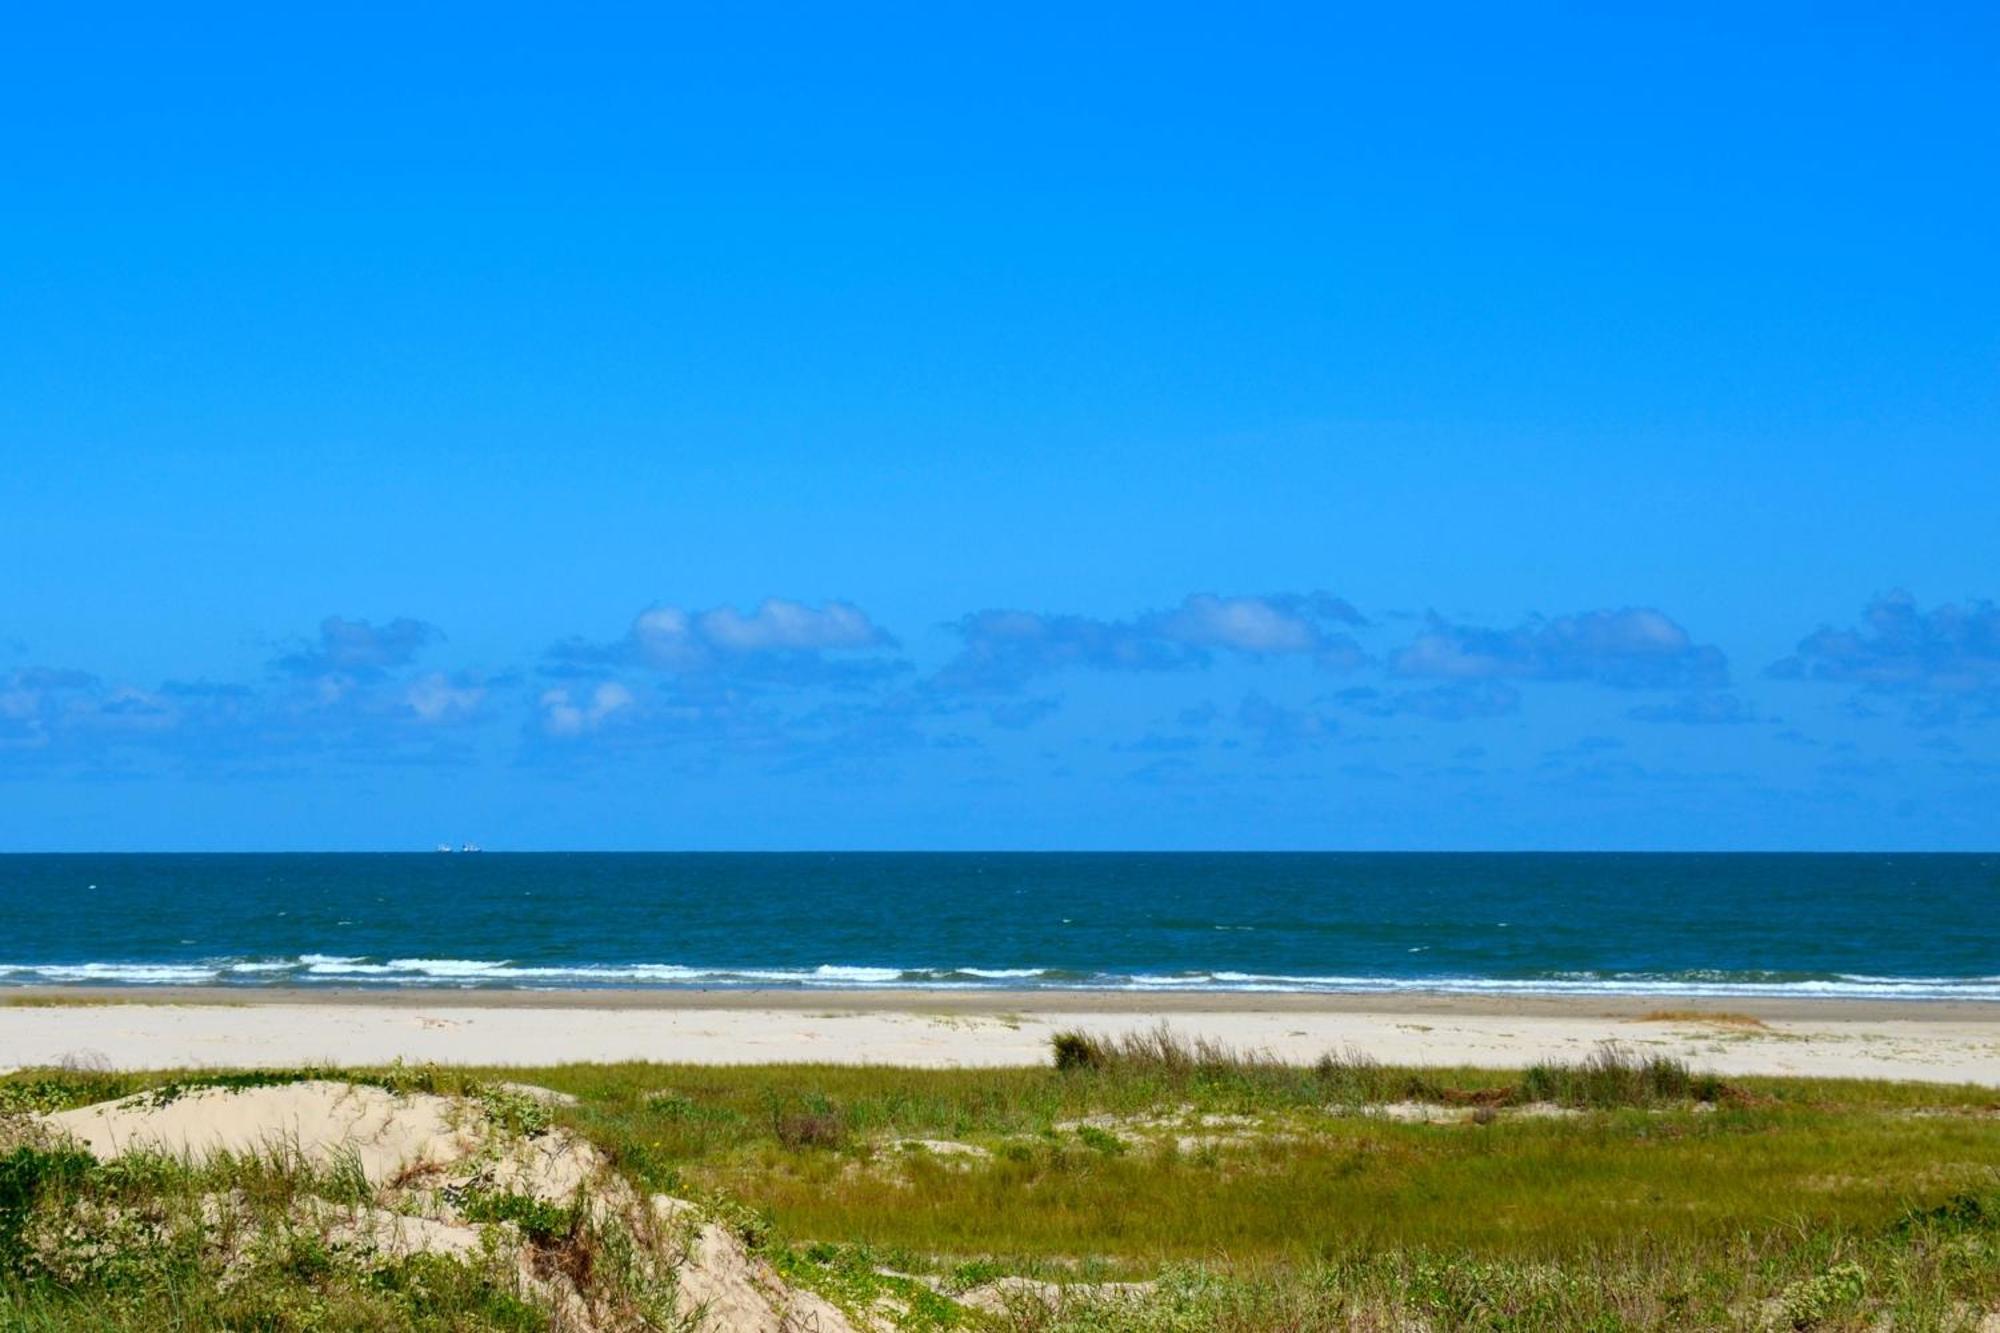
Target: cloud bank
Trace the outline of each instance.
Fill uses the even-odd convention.
[[[1934,731],[2000,717],[2000,609],[1983,599],[1924,608],[1903,591],[1873,599],[1857,627],[1816,629],[1750,693],[1731,690],[1728,659],[1661,609],[1639,606],[1588,610],[1496,626],[1431,616],[1402,637],[1330,593],[1227,595],[1203,592],[1123,618],[1013,609],[976,610],[944,625],[927,674],[905,658],[900,640],[854,601],[780,598],[700,609],[660,602],[638,611],[616,639],[566,639],[523,667],[485,673],[442,661],[446,634],[427,619],[326,617],[241,680],[129,683],[68,667],[22,666],[0,673],[0,776],[63,771],[115,777],[164,772],[230,774],[312,762],[449,763],[508,754],[517,764],[578,764],[671,750],[688,770],[733,756],[789,773],[936,751],[963,752],[967,764],[1083,764],[1094,754],[1153,753],[1216,767],[1251,755],[1286,756],[1333,775],[1380,743],[1421,761],[1436,723],[1484,731],[1483,742],[1623,725],[1635,748],[1683,745],[1668,726],[1709,729],[1714,743],[1819,743],[1765,710],[1792,680],[1848,685],[1850,697],[1823,715],[1832,729],[1877,726],[1882,695],[1904,698],[1906,720]],[[1063,676],[1076,672],[1132,678],[1090,693],[1091,709],[1065,717]]]
[[[962,642],[961,651],[932,678],[935,689],[968,693],[1005,693],[1019,690],[1037,677],[1075,669],[1115,672],[1171,671],[1205,667],[1221,652],[1251,660],[1287,657],[1309,659],[1328,669],[1346,669],[1363,663],[1367,657],[1345,629],[1366,623],[1348,602],[1325,593],[1224,597],[1206,593],[1190,595],[1176,607],[1121,621],[1017,610],[987,610],[968,614],[949,626]]]
[[[1875,598],[1865,606],[1861,627],[1838,629],[1823,625],[1800,641],[1794,655],[1775,663],[1768,674],[1779,679],[1803,679],[1857,685],[1871,690],[1957,696],[2000,695],[2000,607],[1987,600],[1943,604],[1925,612],[1911,593],[1899,589]]]
[[[1647,607],[1589,611],[1552,618],[1536,617],[1517,627],[1504,629],[1455,624],[1433,614],[1425,630],[1390,658],[1390,671],[1397,676],[1462,681],[1493,680],[1586,681],[1623,689],[1708,688],[1727,684],[1727,660],[1717,647],[1695,643],[1683,628],[1664,613]]]
[[[273,660],[274,670],[302,678],[340,674],[375,677],[388,670],[410,664],[425,647],[442,640],[442,631],[427,622],[401,616],[379,627],[365,620],[353,620],[331,615],[321,622],[317,642]]]
[[[903,664],[878,655],[897,647],[897,641],[854,604],[835,600],[818,607],[772,596],[747,614],[730,605],[697,612],[661,603],[638,613],[623,638],[604,644],[573,638],[551,649],[545,667],[558,674],[584,674],[618,668],[640,668],[690,681],[790,684],[795,686],[856,684],[900,671]]]

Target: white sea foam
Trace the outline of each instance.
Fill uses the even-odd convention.
[[[390,959],[385,966],[391,971],[415,973],[442,978],[476,978],[506,973],[511,970],[506,963],[455,959]]]
[[[1767,981],[1721,977],[1710,979],[1647,976],[1514,978],[1336,976],[1271,976],[1237,973],[1217,973],[1200,976],[1171,977],[1139,976],[1088,983],[1081,987],[1128,990],[1364,992],[1617,996],[1881,998],[2000,1000],[2000,977],[1950,978],[1924,977],[1892,978],[1853,976]]]
[[[219,974],[214,967],[199,965],[91,962],[80,964],[15,965],[0,971],[0,979],[24,984],[128,984],[145,985],[168,984],[197,985],[215,981]]]
[[[832,963],[809,967],[701,966],[661,962],[571,964],[452,958],[389,958],[309,953],[288,961],[265,957],[163,962],[117,961],[0,964],[0,986],[46,984],[125,986],[223,984],[350,984],[399,987],[559,987],[668,986],[842,988],[902,987],[955,990],[1010,984],[1044,988],[1152,992],[1402,992],[1677,997],[1795,997],[2000,1000],[2000,976],[1952,977],[1851,974],[1792,977],[1762,973],[1595,974],[1574,973],[1522,978],[1276,973],[1195,970],[1167,973],[1078,973],[1038,967],[900,967]]]
[[[876,984],[898,981],[904,977],[903,969],[878,967],[822,965],[813,970],[812,978],[817,981],[840,981]]]

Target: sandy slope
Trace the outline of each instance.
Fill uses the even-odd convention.
[[[367,1180],[379,1183],[414,1162],[456,1163],[472,1149],[472,1139],[452,1124],[446,1098],[398,1098],[377,1087],[310,1081],[287,1085],[234,1091],[213,1088],[190,1091],[161,1104],[158,1098],[142,1095],[51,1115],[46,1122],[102,1160],[139,1149],[198,1159],[221,1151],[240,1156],[276,1152],[325,1166],[338,1154],[352,1152]]]

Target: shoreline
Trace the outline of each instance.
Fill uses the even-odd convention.
[[[1535,992],[1488,994],[1447,991],[1244,991],[878,987],[744,987],[514,988],[155,985],[27,985],[0,988],[0,1008],[193,1007],[239,1008],[276,1006],[417,1009],[738,1011],[993,1015],[1008,1014],[1198,1015],[1244,1013],[1354,1015],[1408,1014],[1638,1019],[1660,1012],[1743,1015],[1765,1021],[1992,1023],[2000,1027],[2000,1001],[1960,999],[1890,999],[1846,996],[1612,995]]]

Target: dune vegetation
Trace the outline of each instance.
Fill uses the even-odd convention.
[[[783,1285],[858,1328],[1067,1330],[1880,1328],[1976,1329],[2000,1325],[2000,1097],[1988,1088],[1784,1079],[1722,1080],[1618,1050],[1524,1071],[1386,1068],[1352,1055],[1294,1067],[1160,1033],[1114,1041],[1064,1033],[1045,1069],[931,1070],[841,1066],[715,1067],[645,1065],[190,1074],[23,1071],[0,1082],[0,1323],[6,1329],[731,1327],[719,1309],[675,1297],[675,1262],[648,1260],[672,1227],[561,1197],[498,1190],[469,1166],[442,1186],[269,1151],[198,1161],[142,1155],[101,1162],[49,1132],[49,1113],[134,1096],[153,1102],[313,1079],[454,1100],[498,1142],[567,1135],[603,1167],[598,1197],[671,1198]],[[482,1240],[450,1254],[350,1244],[355,1215],[425,1211]],[[218,1244],[218,1199],[235,1242]]]

